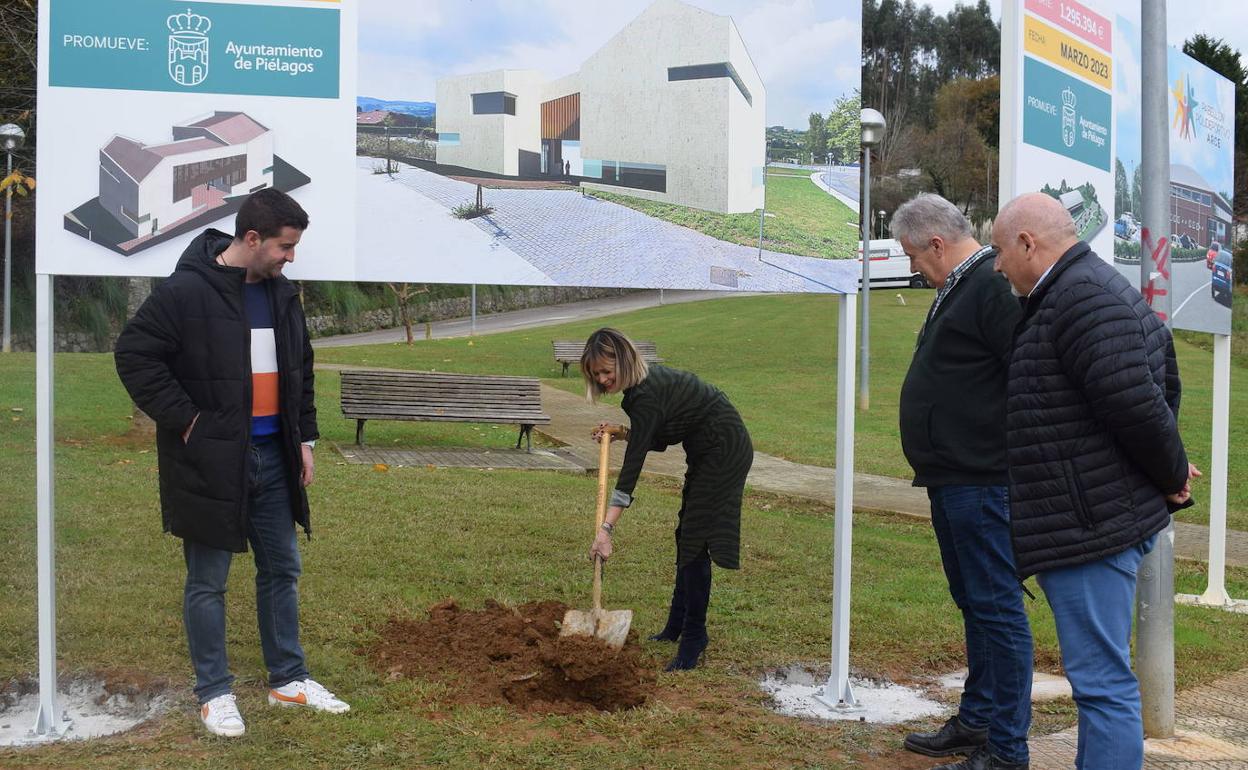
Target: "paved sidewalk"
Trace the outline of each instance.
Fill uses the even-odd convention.
[[[1248,770],[1248,700],[1242,696],[1248,686],[1248,671],[1240,671],[1216,682],[1178,693],[1175,702],[1176,738],[1169,740],[1146,740],[1143,770]],[[1073,766],[1077,743],[1077,728],[1032,739],[1030,743],[1031,770],[1067,770]]]
[[[556,440],[566,444],[591,465],[596,464],[597,451],[588,434],[598,422],[627,423],[627,418],[618,407],[590,404],[581,396],[543,385],[542,400],[546,411],[552,415],[552,423],[537,430]],[[765,491],[810,499],[829,505],[835,504],[835,470],[831,468],[798,464],[756,451],[755,461],[747,481],[753,487]],[[858,508],[888,511],[921,518],[930,518],[930,509],[926,492],[904,480],[855,472],[854,505]],[[1209,530],[1205,526],[1180,522],[1175,525],[1175,557],[1195,561],[1207,561]],[[686,467],[683,452],[677,445],[662,453],[651,453],[647,458],[645,472],[682,478]],[[1248,566],[1248,533],[1229,530],[1227,540],[1227,564],[1231,566]],[[618,469],[623,452],[615,451],[612,456],[612,466]]]
[[[590,286],[643,286],[672,285],[709,290],[840,292],[853,289],[858,278],[853,261],[778,253],[720,240],[624,206],[569,190],[490,189],[484,193],[486,202],[495,212],[469,221],[558,284]],[[402,163],[394,180],[449,209],[473,199],[476,186]]]

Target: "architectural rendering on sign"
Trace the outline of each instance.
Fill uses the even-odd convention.
[[[501,176],[577,178],[587,187],[725,213],[752,212],[762,207],[766,92],[732,17],[706,12],[675,0],[657,0],[581,64],[579,71],[551,82],[532,70],[500,70],[440,78],[436,84],[438,164]]]
[[[245,195],[273,185],[285,191],[306,183],[308,179],[275,157],[273,131],[249,115],[238,111],[219,111],[173,126],[173,141],[150,144],[116,134],[99,150],[99,197],[65,216],[66,229],[127,255],[168,237],[233,213]]]
[[[162,221],[168,225],[208,207],[223,206],[226,197],[245,193],[271,186],[273,179],[273,136],[267,128],[242,112],[216,112],[210,116],[173,127],[174,142],[148,145],[122,136],[114,136],[100,152],[100,203],[121,225],[135,236],[158,232]]]

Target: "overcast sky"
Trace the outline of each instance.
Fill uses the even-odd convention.
[[[1248,58],[1248,3],[1241,0],[1167,0],[1167,38],[1171,44],[1180,47],[1184,41],[1198,33],[1221,39]],[[1132,13],[1138,17],[1140,6],[1138,0],[1098,0],[1087,4],[1094,10],[1101,9],[1118,14]],[[928,3],[937,14],[942,15],[958,5],[976,5],[965,0],[932,0]],[[1001,0],[988,0],[997,21],[1001,18]]]
[[[360,95],[395,100],[434,101],[436,78],[446,75],[502,69],[536,69],[553,79],[575,72],[584,60],[651,4],[651,0],[479,0],[449,3],[424,0],[369,0],[360,4]],[[811,112],[827,113],[834,100],[861,87],[861,0],[687,0],[691,5],[733,18],[767,90],[767,124],[805,129]]]

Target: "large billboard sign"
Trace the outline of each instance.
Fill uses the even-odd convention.
[[[339,149],[354,142],[355,2],[280,0],[258,3],[149,0],[54,0],[40,4],[40,76],[38,272],[98,275],[167,275],[190,239],[207,226],[231,231],[233,214],[249,192],[269,186],[292,193],[311,214],[316,234],[300,252],[297,274],[343,280],[353,275],[354,206],[342,183],[353,174],[353,157]]]
[[[1136,286],[1140,282],[1141,198],[1141,43],[1138,5],[1125,0],[1102,0],[1094,6],[1073,0],[1007,0],[1003,20],[1002,88],[1002,200],[1029,191],[1044,190],[1068,205],[1080,228],[1080,236]],[[1232,262],[1230,246],[1233,180],[1234,84],[1173,47],[1168,52],[1170,178],[1169,183],[1170,257],[1161,268],[1168,277],[1172,325],[1179,328],[1229,335],[1231,322]]]
[[[1170,171],[1168,204],[1171,238],[1169,263],[1172,325],[1179,328],[1222,334],[1230,334],[1233,277],[1231,247],[1233,173],[1234,84],[1175,48],[1169,48],[1167,59]],[[1116,114],[1114,263],[1132,282],[1138,282],[1140,251],[1141,148],[1140,83],[1140,29],[1134,18],[1118,16],[1116,31],[1121,66],[1115,78],[1116,102],[1123,106]]]
[[[1008,0],[1007,15],[1010,23],[1003,24],[1002,83],[1002,200],[1030,191],[1044,191],[1064,203],[1078,224],[1080,238],[1090,243],[1098,254],[1106,256],[1112,252],[1113,178],[1112,174],[1114,35],[1112,22],[1096,9],[1075,0]]]
[[[308,279],[831,292],[856,291],[856,214],[816,181],[833,169],[765,170],[768,126],[804,129],[810,112],[825,112],[860,86],[860,4],[837,0],[775,15],[767,5],[715,0],[624,0],[589,11],[556,3],[371,0],[40,0],[39,272],[102,275],[168,275],[188,241],[206,226],[227,230],[242,199],[267,186],[290,192],[308,211],[313,225],[287,275]],[[829,212],[808,234],[810,211]]]

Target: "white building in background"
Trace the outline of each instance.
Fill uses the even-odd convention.
[[[216,112],[173,127],[173,142],[149,145],[121,136],[114,136],[100,151],[100,205],[134,236],[150,235],[177,222],[224,204],[227,198],[250,193],[273,184],[273,135],[269,129],[242,112]]]
[[[438,164],[507,176],[574,176],[587,187],[725,213],[752,212],[762,207],[765,142],[765,90],[733,20],[674,0],[657,0],[585,61],[576,73],[554,81],[544,81],[538,73],[525,70],[503,70],[442,78],[437,81]]]

